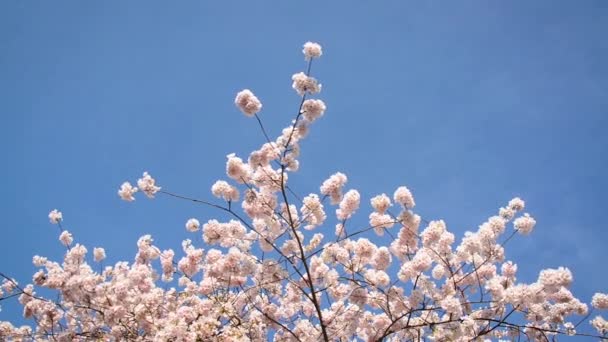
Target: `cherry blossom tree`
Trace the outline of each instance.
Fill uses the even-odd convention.
[[[466,233],[459,243],[442,220],[428,220],[416,213],[414,196],[406,186],[397,187],[392,196],[382,193],[370,199],[371,213],[367,210],[358,191],[347,187],[348,176],[340,171],[328,177],[314,193],[305,194],[289,186],[289,178],[297,174],[302,141],[327,108],[322,100],[309,97],[321,92],[321,84],[311,76],[312,63],[322,56],[321,45],[309,41],[302,49],[307,63],[305,71],[294,74],[292,87],[301,97],[297,115],[275,140],[271,139],[259,115],[263,104],[250,89],[238,92],[234,105],[247,116],[255,119],[266,141],[245,160],[234,154],[227,155],[226,178],[213,183],[210,199],[196,199],[161,188],[147,171],[135,184],[124,182],[117,193],[124,201],[134,201],[139,192],[150,198],[163,197],[189,201],[216,209],[225,220],[210,219],[202,224],[197,218],[185,219],[185,234],[202,234],[202,247],[185,238],[178,250],[157,247],[149,234],[138,239],[134,261],[123,261],[102,269],[100,263],[107,257],[104,249],[96,246],[92,253],[62,226],[64,218],[59,210],[50,211],[49,221],[59,227],[59,240],[66,250],[62,263],[34,255],[33,264],[40,269],[33,275],[32,284],[23,284],[1,272],[0,301],[16,297],[23,307],[23,316],[33,323],[18,328],[9,322],[0,322],[0,339],[18,341],[41,340],[66,341],[82,340],[151,341],[419,341],[423,340],[446,341],[511,340],[551,341],[562,336],[608,337],[608,321],[592,311],[608,309],[608,294],[596,293],[591,300],[591,308],[571,294],[572,273],[568,268],[542,269],[536,282],[527,284],[517,281],[518,265],[505,259],[505,247],[517,235],[529,235],[537,222],[525,211],[525,202],[519,198],[512,199],[480,225],[477,231]],[[368,216],[363,227],[353,218],[358,213]],[[39,288],[56,292],[56,296],[39,296]],[[377,246],[378,236],[389,243]]]

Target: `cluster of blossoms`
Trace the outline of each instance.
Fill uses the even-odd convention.
[[[144,172],[142,178],[138,179],[137,183],[138,187],[134,187],[128,182],[123,183],[118,191],[118,195],[124,200],[129,202],[135,200],[134,196],[137,191],[141,189],[145,194],[148,198],[153,198],[156,193],[162,189],[160,187],[156,186],[155,181],[148,173],[149,172]]]
[[[239,192],[237,188],[231,185],[225,181],[219,180],[212,186],[211,191],[213,195],[219,198],[223,198],[226,201],[237,201],[239,198]]]
[[[20,340],[247,341],[353,341],[422,341],[516,340],[522,337],[535,341],[547,341],[558,335],[576,335],[579,326],[570,321],[571,315],[587,315],[590,309],[571,293],[572,272],[564,267],[542,270],[534,283],[517,282],[518,265],[506,259],[504,246],[514,234],[529,235],[537,222],[524,211],[525,203],[516,197],[472,232],[467,232],[458,244],[443,220],[425,221],[414,210],[416,200],[405,185],[395,188],[392,198],[384,192],[369,199],[369,220],[355,221],[355,213],[361,209],[361,194],[355,189],[345,190],[348,177],[337,171],[321,184],[318,192],[300,198],[289,185],[289,174],[298,170],[301,143],[312,125],[327,109],[322,100],[305,98],[322,90],[316,79],[303,72],[293,75],[293,87],[302,98],[297,117],[273,142],[269,139],[245,160],[233,154],[227,155],[226,180],[217,180],[210,188],[215,201],[194,200],[222,211],[228,219],[212,219],[203,224],[193,217],[185,222],[186,231],[202,235],[203,247],[184,239],[180,250],[160,249],[149,234],[139,238],[133,263],[123,261],[103,267],[106,256],[104,248],[94,248],[92,262],[100,264],[97,271],[89,262],[86,247],[75,242],[71,233],[61,229],[62,213],[53,209],[48,219],[61,228],[60,240],[67,250],[62,264],[35,255],[32,263],[41,269],[33,275],[33,284],[23,285],[1,273],[0,300],[16,295],[24,308],[24,317],[33,319],[34,326],[15,327],[9,322],[0,322],[0,340]],[[146,171],[135,187],[125,181],[117,194],[130,203],[139,190],[152,199],[161,189]],[[235,104],[246,116],[258,115],[263,105],[250,90],[243,90],[236,95]],[[599,338],[608,336],[608,321],[598,315],[589,322]],[[308,63],[322,55],[321,45],[309,42],[304,45],[304,56]],[[608,309],[608,294],[597,293],[590,302],[598,311]],[[58,292],[57,301],[36,294],[35,286]],[[335,236],[331,236],[330,224],[335,224]],[[373,242],[386,241],[391,238],[384,247]],[[336,218],[327,215],[326,210],[333,210]]]
[[[345,194],[339,204],[339,208],[336,211],[336,215],[338,220],[345,220],[350,218],[356,211],[359,207],[360,203],[360,195],[357,190],[351,189]]]
[[[60,212],[56,209],[55,209],[51,211],[48,216],[51,223],[56,224],[57,224],[62,221],[63,217],[62,213]]]
[[[248,89],[244,89],[238,93],[235,99],[235,103],[244,114],[248,116],[252,116],[261,111],[262,105],[258,98]]]
[[[347,176],[340,172],[337,172],[326,180],[323,183],[320,188],[320,193],[327,196],[331,197],[331,204],[335,204],[339,203],[342,199],[342,187],[346,184],[347,180]]]
[[[306,93],[315,94],[320,92],[322,85],[318,83],[316,79],[307,75],[303,71],[293,75],[292,78],[293,83],[292,85],[293,89],[297,91],[297,93],[301,96],[305,95]]]

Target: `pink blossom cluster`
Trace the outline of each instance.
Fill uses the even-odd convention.
[[[326,109],[325,103],[321,100],[315,99],[308,99],[303,102],[302,107],[302,113],[304,117],[308,122],[312,122],[319,118],[319,117],[323,115]]]
[[[321,57],[322,53],[322,48],[320,44],[312,42],[306,42],[303,47],[303,52],[306,60],[310,60],[314,58],[318,58]]]
[[[409,188],[400,185],[390,198],[385,192],[367,199],[372,207],[361,208],[362,193],[355,189],[344,190],[348,177],[339,171],[321,183],[319,192],[301,196],[292,187],[289,176],[299,169],[300,144],[326,109],[322,100],[305,99],[305,95],[319,92],[321,88],[308,72],[294,75],[293,86],[303,98],[296,118],[273,141],[269,138],[245,160],[234,154],[228,154],[225,169],[228,179],[213,183],[210,199],[196,199],[162,190],[146,171],[135,187],[125,181],[117,193],[123,200],[132,201],[139,190],[152,199],[158,194],[187,200],[218,209],[222,216],[202,224],[195,218],[186,219],[185,230],[198,235],[196,239],[183,239],[181,249],[160,249],[150,234],[139,237],[132,261],[109,263],[104,248],[95,247],[92,254],[61,226],[63,214],[53,209],[48,219],[60,227],[59,241],[67,250],[61,263],[36,255],[32,261],[38,269],[26,286],[1,273],[0,300],[17,297],[32,325],[18,327],[9,322],[0,322],[0,340],[107,341],[304,341],[448,341],[517,340],[546,341],[560,335],[580,335],[581,325],[573,323],[572,316],[589,314],[589,308],[570,291],[574,273],[564,267],[542,269],[537,279],[529,284],[517,280],[518,265],[506,258],[505,247],[515,234],[530,235],[537,222],[526,212],[523,200],[515,197],[478,227],[458,240],[443,220],[426,220],[414,211],[415,200]],[[249,117],[259,112],[262,105],[250,90],[239,91],[234,104]],[[608,322],[599,314],[587,323],[596,330],[586,335],[607,338]],[[321,45],[309,42],[304,45],[303,53],[308,63],[322,55]],[[596,293],[590,301],[595,310],[608,310],[608,294]],[[57,295],[45,297],[40,294],[50,291]],[[358,221],[355,213],[366,210]],[[328,217],[327,212],[335,212],[335,217]]]
[[[320,192],[324,195],[329,196],[331,200],[331,204],[335,204],[339,203],[342,199],[342,188],[346,183],[348,179],[346,175],[340,172],[337,172],[324,181],[320,188]]]
[[[57,224],[62,221],[63,217],[61,212],[56,209],[55,209],[51,211],[48,216],[51,223],[56,224]]]
[[[153,198],[156,193],[162,189],[155,184],[155,179],[150,176],[148,172],[144,172],[142,178],[138,179],[137,184],[140,190],[145,193],[148,198]],[[131,196],[138,189],[133,188],[129,190],[130,186],[128,183],[124,183],[121,188],[121,191],[131,191]],[[122,194],[119,190],[119,194],[124,200],[127,195]],[[127,184],[126,188],[125,184]]]
[[[192,218],[188,219],[185,225],[187,230],[190,232],[195,232],[199,230],[200,226],[200,221],[195,218]]]
[[[118,190],[118,194],[123,200],[131,202],[130,201],[135,201],[134,194],[138,191],[138,187],[133,187],[129,182],[125,182],[120,186],[122,187]]]
[[[316,194],[310,194],[303,199],[302,209],[301,207],[300,211],[304,221],[309,224],[304,228],[310,230],[323,224],[326,218],[324,207],[318,195]]]
[[[244,89],[238,93],[235,99],[235,104],[244,114],[248,116],[252,116],[260,111],[262,107],[262,104],[258,98],[248,89]]]
[[[239,192],[237,188],[231,185],[225,181],[217,180],[213,185],[211,189],[213,195],[219,198],[222,198],[227,201],[237,201],[239,197]]]
[[[415,206],[415,202],[413,196],[408,188],[404,186],[400,186],[394,193],[393,197],[395,202],[400,204],[406,208],[411,209]]]
[[[356,211],[360,205],[360,193],[356,190],[353,189],[346,192],[339,204],[339,208],[336,211],[336,215],[339,220],[345,220],[350,218]]]
[[[292,76],[292,88],[301,96],[305,95],[306,93],[313,94],[319,93],[321,91],[322,85],[318,83],[317,79],[314,78],[307,75],[303,72],[299,72]]]

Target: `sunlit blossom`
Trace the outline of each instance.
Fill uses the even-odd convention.
[[[154,196],[157,192],[161,190],[161,188],[155,185],[155,179],[151,177],[152,176],[147,173],[149,172],[144,172],[142,178],[138,179],[137,183],[139,188],[140,189],[145,193],[148,198],[154,198]]]
[[[303,51],[302,51],[305,56],[305,59],[308,60],[315,58],[319,58],[322,54],[322,50],[321,46],[317,43],[311,42],[306,42],[303,47]]]
[[[526,213],[525,215],[518,218],[514,221],[514,225],[518,232],[524,235],[526,235],[530,234],[534,227],[536,223],[536,222],[530,215]]]
[[[326,109],[325,103],[321,100],[312,99],[308,99],[303,102],[301,111],[305,119],[310,122],[314,121],[323,115]]]
[[[292,87],[301,97],[306,93],[315,94],[320,92],[322,87],[315,78],[308,76],[305,73],[301,72],[293,75],[292,79],[293,82]]]
[[[62,212],[61,212],[56,209],[55,209],[51,211],[48,216],[51,223],[56,224],[57,224],[63,220]]]
[[[94,260],[97,262],[99,262],[105,259],[106,257],[105,249],[104,248],[96,247],[98,248],[94,248],[93,252],[94,256]]]
[[[199,230],[200,226],[200,224],[198,220],[194,218],[190,218],[186,223],[185,225],[187,230],[190,232],[195,232]]]
[[[259,112],[262,108],[262,104],[258,98],[248,89],[244,89],[238,93],[235,98],[235,104],[244,114],[248,116],[252,116]]]
[[[133,187],[129,182],[125,182],[120,186],[122,187],[118,190],[118,194],[123,200],[128,201],[134,201],[135,199],[133,195],[138,191],[138,187]]]

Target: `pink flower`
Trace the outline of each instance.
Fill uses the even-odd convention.
[[[360,238],[356,243],[354,247],[354,251],[355,255],[361,259],[361,262],[366,263],[370,261],[372,257],[375,253],[378,248],[373,244],[366,238]]]
[[[432,269],[431,273],[432,277],[437,280],[443,278],[446,272],[446,271],[443,265],[439,264],[438,264]]]
[[[227,181],[217,180],[213,185],[211,189],[213,195],[219,198],[222,198],[227,201],[237,201],[239,198],[239,193],[237,189],[226,182]]]
[[[422,241],[424,246],[430,246],[439,241],[441,237],[446,231],[446,226],[443,220],[437,221],[431,221],[427,228],[425,228],[421,234]]]
[[[278,147],[276,143],[264,143],[260,149],[252,152],[249,157],[248,162],[250,167],[254,169],[261,166],[262,167],[266,166],[273,160],[278,159],[280,155]]]
[[[93,252],[94,256],[94,260],[97,262],[99,262],[105,259],[106,257],[105,251],[104,248],[94,248]]]
[[[308,99],[303,102],[301,111],[304,117],[307,121],[312,122],[323,115],[326,109],[325,103],[321,100],[312,99]]]
[[[395,201],[395,202],[400,204],[404,207],[408,209],[412,209],[415,205],[415,202],[411,192],[410,191],[407,187],[403,186],[397,188],[395,192],[393,197]]]
[[[320,188],[321,194],[327,195],[331,197],[331,203],[335,204],[339,203],[342,198],[342,187],[347,183],[347,177],[343,173],[337,172],[328,179],[324,181]]]
[[[203,259],[203,249],[196,249],[191,247],[186,250],[187,255],[181,259],[178,263],[178,269],[187,276],[191,277],[197,273],[200,269]]]
[[[216,220],[210,220],[205,224],[203,226],[203,237],[205,242],[209,244],[214,244],[222,238],[222,225]]]
[[[592,296],[592,301],[591,303],[594,308],[599,309],[608,309],[608,294],[602,293],[595,293],[593,297]]]
[[[533,229],[536,223],[536,221],[527,213],[522,216],[518,218],[514,221],[514,225],[518,232],[523,235],[528,235]]]
[[[33,280],[36,285],[41,286],[43,285],[47,278],[47,277],[44,271],[42,270],[38,270],[33,276]],[[0,295],[1,297],[1,293]]]
[[[56,209],[55,209],[51,211],[48,216],[51,223],[56,224],[57,224],[62,221],[62,213]]]
[[[376,286],[382,286],[380,287],[387,286],[390,282],[390,278],[386,272],[382,270],[373,270],[369,269],[371,270],[367,270],[365,274],[365,278],[369,280],[370,282]]]
[[[133,187],[129,182],[125,182],[120,186],[122,187],[118,190],[118,194],[123,200],[128,201],[134,201],[135,199],[133,195],[138,191],[138,187]]]
[[[248,165],[244,163],[242,159],[238,157],[233,153],[228,155],[227,154],[226,172],[228,176],[239,183],[243,183],[249,179],[248,174],[249,176],[250,169]]]
[[[155,180],[147,173],[149,172],[144,172],[142,178],[138,179],[137,183],[139,188],[140,189],[145,193],[148,198],[154,198],[154,196],[157,192],[161,190],[161,188],[155,185]]]
[[[384,234],[384,229],[390,228],[394,226],[395,222],[390,215],[386,214],[381,214],[377,212],[372,212],[369,216],[369,221],[370,227],[372,227],[376,233],[376,234],[380,236]]]
[[[59,238],[59,239],[62,243],[64,246],[68,247],[72,244],[73,240],[72,234],[70,233],[66,230],[64,230],[61,234]]]
[[[335,227],[335,235],[338,237],[344,237],[345,235],[344,224],[340,223],[337,223]]]
[[[392,259],[389,251],[388,248],[383,246],[383,247],[378,248],[373,256],[372,260],[372,264],[376,269],[381,270],[386,270],[390,264]]]
[[[293,82],[292,87],[301,97],[306,93],[314,94],[320,92],[322,87],[315,78],[307,76],[304,72],[293,74],[292,79]]]
[[[41,267],[45,265],[46,264],[48,260],[46,257],[42,257],[37,255],[35,255],[32,260],[33,264],[37,267]]]
[[[513,209],[507,208],[500,208],[499,212],[499,216],[500,216],[506,220],[510,220],[515,216],[515,212]]]
[[[389,198],[386,194],[382,194],[372,198],[370,202],[375,211],[376,211],[381,214],[385,214],[384,213],[391,205],[391,203]]]
[[[360,193],[356,190],[349,190],[344,196],[340,202],[339,207],[336,211],[336,215],[339,220],[345,220],[351,217],[354,213],[359,207],[360,203]]]
[[[305,60],[310,60],[314,58],[319,58],[322,54],[322,50],[321,46],[317,43],[311,42],[306,42],[303,47],[303,51],[302,51],[305,56]]]
[[[508,278],[514,278],[517,271],[517,265],[511,262],[512,261],[508,261],[504,263],[503,264],[501,268],[502,275]]]
[[[250,117],[254,115],[260,111],[262,107],[262,104],[256,96],[248,89],[244,89],[238,93],[235,99],[235,104],[245,115]]]
[[[591,319],[590,323],[600,334],[604,335],[608,333],[608,321],[606,320],[601,316],[597,316],[592,320]]]
[[[186,223],[186,229],[190,232],[195,232],[199,230],[200,226],[200,224],[198,220],[194,218],[190,218]]]
[[[166,250],[161,253],[160,258],[161,266],[163,274],[162,276],[162,280],[167,282],[172,280],[173,278],[173,273],[175,270],[173,263],[174,254],[175,254],[173,250],[169,249],[170,250]]]
[[[457,298],[453,297],[447,297],[442,300],[441,300],[440,304],[441,306],[447,313],[457,315],[455,316],[460,316],[462,313],[462,309],[460,301]]]
[[[428,253],[423,249],[422,249],[417,252],[412,261],[412,268],[417,272],[421,272],[425,271],[429,269],[432,263],[432,260]]]
[[[552,293],[558,290],[562,287],[567,287],[571,284],[572,280],[572,274],[568,268],[560,267],[557,269],[546,269],[541,271],[538,279],[541,284],[547,289],[551,290]]]
[[[520,211],[524,209],[525,205],[525,203],[521,198],[517,197],[515,198],[513,198],[508,204],[508,208],[515,211]]]
[[[309,230],[320,225],[325,221],[326,217],[325,211],[323,206],[317,194],[310,194],[303,199],[303,205],[300,210],[302,214],[304,220],[309,223],[305,228],[305,229]]]

